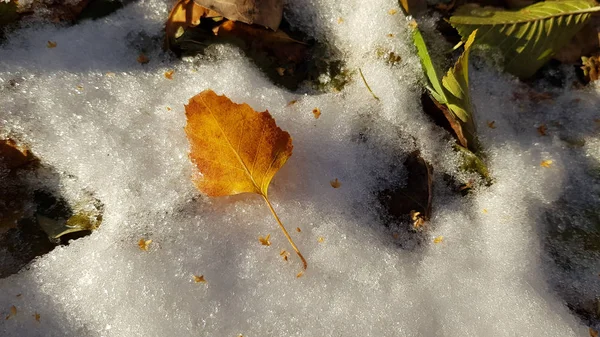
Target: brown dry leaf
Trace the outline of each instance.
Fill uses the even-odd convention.
[[[265,237],[259,237],[259,241],[262,245],[269,246],[271,245],[270,238],[270,234],[269,234]]]
[[[173,78],[174,70],[169,70],[164,73],[165,78],[169,79],[170,80],[174,79]]]
[[[600,77],[600,56],[596,55],[596,56],[585,57],[581,57],[582,64],[581,68],[584,73],[584,77],[589,81],[597,81]]]
[[[40,318],[41,318],[40,314],[36,312],[36,313],[33,314],[35,315],[32,315],[37,322],[40,322]]]
[[[16,306],[12,305],[10,309],[10,313],[7,315],[5,319],[7,320],[11,318],[12,317],[13,317],[17,314],[17,310]]]
[[[547,133],[547,126],[545,124],[541,124],[537,129],[538,133],[542,136],[546,136],[547,135],[546,131]]]
[[[0,168],[12,170],[25,166],[33,160],[33,157],[29,150],[23,147],[20,147],[14,140],[10,139],[0,139]]]
[[[205,279],[203,275],[193,275],[193,279],[195,283],[207,283],[207,281]]]
[[[341,184],[337,178],[335,179],[330,181],[330,184],[332,187],[337,189],[338,188],[342,185]]]
[[[137,62],[141,64],[147,64],[150,60],[145,54],[141,53],[140,53],[137,59]]]
[[[142,238],[142,239],[139,240],[138,245],[140,249],[144,251],[148,251],[149,247],[153,240],[146,240]]]
[[[165,29],[165,49],[169,48],[172,41],[180,37],[187,28],[196,26],[200,24],[201,18],[210,17],[216,17],[221,16],[221,14],[196,4],[193,0],[179,0],[172,9],[166,22]]]
[[[488,121],[487,124],[489,128],[494,129],[496,128],[495,123],[495,121]]]
[[[553,162],[552,160],[543,160],[542,162],[541,160],[540,166],[547,168],[550,168]]]
[[[435,237],[433,240],[433,242],[437,244],[438,243],[442,243],[444,239],[444,237],[442,236],[437,236],[439,237]]]
[[[589,330],[590,337],[597,337],[599,336],[599,332],[590,327]]]
[[[301,231],[300,227],[296,227],[296,231],[300,233]]]
[[[55,48],[57,45],[57,43],[53,41],[47,41],[47,48]]]
[[[320,109],[318,108],[314,108],[312,111],[313,114],[315,119],[318,119],[320,117],[321,113]]]
[[[240,40],[244,41],[246,48],[263,51],[272,55],[283,64],[298,64],[305,60],[307,51],[307,44],[292,38],[282,31],[273,31],[262,27],[229,20],[226,20],[218,26],[213,29],[214,35],[224,38],[229,38],[235,40]]]
[[[228,19],[242,22],[248,24],[255,24],[277,30],[281,21],[283,12],[283,0],[194,0],[199,5],[211,9],[221,14]]]
[[[307,268],[307,263],[278,217],[268,197],[268,187],[274,176],[292,154],[292,140],[289,134],[278,127],[268,111],[256,112],[248,104],[235,104],[225,96],[218,96],[211,90],[206,90],[192,98],[185,107],[187,120],[185,131],[191,147],[189,156],[201,174],[195,174],[192,179],[198,189],[209,196],[225,196],[243,193],[258,193],[264,200],[275,219],[296,253],[302,261],[304,270]]]

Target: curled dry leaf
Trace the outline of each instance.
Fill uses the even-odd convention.
[[[284,234],[303,263],[303,270],[307,268],[306,261],[298,249],[277,215],[268,197],[268,187],[274,176],[292,154],[292,140],[289,134],[278,127],[268,111],[256,112],[248,104],[235,104],[225,96],[218,96],[211,90],[206,90],[190,99],[189,103],[185,107],[187,119],[185,131],[190,143],[190,158],[197,167],[200,173],[193,176],[192,180],[200,191],[209,196],[225,196],[243,193],[255,193],[262,197]]]
[[[330,180],[330,184],[332,187],[337,189],[338,188],[342,185],[341,184],[337,178],[335,179],[331,181]]]
[[[239,21],[249,24],[255,24],[277,30],[281,22],[283,11],[283,0],[193,0],[199,5],[215,11],[219,13],[230,20]]]
[[[314,108],[312,111],[313,114],[315,119],[318,119],[320,117],[321,113],[320,109],[318,108]]]

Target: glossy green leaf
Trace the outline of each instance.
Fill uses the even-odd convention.
[[[573,36],[580,30],[589,19],[592,13],[600,10],[594,3],[587,0],[564,0],[540,2],[515,11],[509,11],[502,9],[466,5],[459,8],[449,20],[450,24],[457,30],[465,41],[475,29],[479,31],[475,44],[483,44],[498,48],[504,57],[504,66],[506,71],[522,78],[530,77],[552,57],[555,52],[568,43]]]

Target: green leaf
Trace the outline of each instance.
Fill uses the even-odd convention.
[[[494,8],[486,8],[470,5],[461,6],[449,20],[450,24],[457,29],[462,38],[466,39],[475,30],[479,30],[475,44],[485,44],[498,48],[504,57],[504,66],[506,71],[522,78],[530,77],[542,66],[582,28],[593,12],[600,11],[600,7],[594,7],[594,3],[587,0],[562,0],[541,2],[528,6],[517,11],[510,11]]]
[[[442,82],[444,88],[446,92],[447,105],[454,114],[464,123],[468,123],[472,118],[471,104],[469,92],[468,63],[470,50],[475,38],[478,30],[474,30],[470,35],[464,46],[464,51],[457,61],[453,68],[449,69],[446,75],[443,77]]]
[[[429,84],[428,89],[436,101],[442,104],[446,104],[447,100],[446,98],[439,78],[437,69],[433,63],[429,54],[426,44],[420,31],[415,22],[413,30],[413,41],[417,49],[418,55],[421,61],[422,66],[428,79]]]

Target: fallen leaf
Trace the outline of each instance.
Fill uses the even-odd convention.
[[[584,77],[589,81],[597,81],[600,77],[600,56],[596,55],[596,56],[585,57],[585,56],[581,57],[582,64],[581,68],[584,73]]]
[[[148,251],[149,247],[153,240],[146,240],[142,238],[142,239],[139,240],[138,245],[140,249],[144,251]]]
[[[36,312],[34,315],[32,315],[37,322],[40,322],[40,314]]]
[[[550,168],[552,163],[554,162],[551,160],[543,160],[542,162],[541,160],[540,166],[547,168]]]
[[[433,241],[433,242],[437,244],[438,243],[439,243],[443,242],[444,238],[443,236],[437,236],[439,237],[435,237]]]
[[[269,234],[265,237],[259,237],[259,241],[262,245],[269,246],[271,245],[270,238],[270,234]]]
[[[287,262],[288,260],[289,252],[288,252],[285,250],[281,250],[280,255],[281,257],[282,255],[283,260]]]
[[[146,64],[150,61],[148,57],[142,53],[140,53],[137,59],[137,62],[141,64]]]
[[[199,5],[192,0],[179,0],[173,7],[166,22],[165,29],[165,49],[169,49],[171,44],[184,33],[187,28],[196,26],[200,24],[201,18],[208,18],[221,16],[221,14]]]
[[[341,185],[341,184],[337,178],[335,180],[331,180],[330,183],[331,187],[336,188],[336,189],[340,187]]]
[[[496,128],[495,123],[495,121],[488,121],[487,124],[489,128],[494,129]]]
[[[388,14],[393,15],[394,15],[398,12],[397,11],[396,9],[390,9],[388,12]]]
[[[165,78],[169,79],[170,80],[174,79],[173,78],[174,70],[169,70],[164,73]]]
[[[55,48],[57,45],[57,43],[52,41],[47,41],[47,48]]]
[[[193,279],[195,283],[205,283],[207,282],[204,277],[203,275],[193,275]]]
[[[325,241],[325,238],[321,236],[319,238],[318,236],[317,242],[322,243]]]
[[[11,318],[12,317],[14,317],[17,313],[17,309],[13,304],[10,309],[10,313],[7,315],[5,319],[7,320]]]
[[[546,130],[547,132],[547,126],[545,124],[541,124],[537,129],[538,133],[542,136],[546,136],[547,135]]]
[[[228,19],[236,21],[240,21],[247,24],[252,24],[267,27],[273,30],[277,30],[282,19],[283,11],[283,0],[195,0],[196,3],[202,6],[213,10],[219,13]]]
[[[248,104],[235,104],[225,96],[218,96],[211,90],[206,90],[192,98],[185,107],[187,120],[185,131],[191,147],[189,156],[201,174],[195,174],[192,179],[197,188],[208,196],[225,196],[243,193],[255,193],[262,197],[292,247],[303,263],[303,270],[307,269],[307,263],[278,217],[268,197],[268,187],[274,176],[292,154],[292,140],[289,134],[278,127],[268,111],[256,112]]]
[[[300,227],[296,227],[296,231],[300,233],[301,232],[301,228]]]
[[[598,331],[597,331],[590,327],[589,330],[590,337],[598,337],[599,335]]]
[[[312,111],[313,114],[315,119],[318,119],[320,117],[321,113],[320,109],[318,108],[314,108]]]

